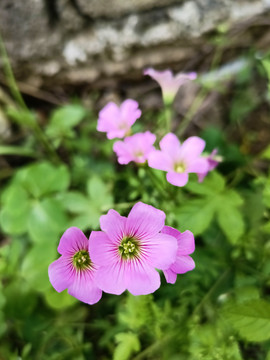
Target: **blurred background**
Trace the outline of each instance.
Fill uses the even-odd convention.
[[[171,360],[270,360],[270,260],[270,176],[269,171],[270,149],[270,52],[270,2],[266,0],[47,0],[0,0],[0,320],[0,360],[69,360],[126,360],[130,359]],[[140,200],[164,210],[167,215],[166,223],[182,231],[190,229],[196,237],[195,270],[179,277],[175,285],[167,284],[162,276],[162,287],[153,295],[134,297],[127,293],[117,296],[104,294],[99,304],[91,306],[79,302],[65,292],[58,294],[48,281],[47,266],[58,257],[56,249],[61,235],[70,226],[78,226],[88,235],[99,228],[99,217],[112,207],[125,216],[134,203]],[[210,153],[215,147],[224,161],[200,185],[194,177],[186,188],[169,187],[159,171],[149,176],[146,168],[139,168],[132,164],[120,166],[105,135],[96,131],[98,111],[110,101],[120,102],[130,97],[138,101],[143,114],[134,127],[134,132],[150,130],[160,136],[164,134],[163,121],[165,115],[160,88],[150,77],[143,76],[143,69],[153,67],[160,70],[171,69],[174,73],[196,71],[199,79],[180,88],[173,105],[172,131],[183,139],[192,135],[200,136],[206,140],[206,151]],[[155,186],[157,178],[164,188]]]

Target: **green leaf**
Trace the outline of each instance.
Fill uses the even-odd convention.
[[[1,282],[0,284],[0,291],[1,289],[0,294],[0,308],[1,310],[4,306],[6,302],[6,299],[3,293],[3,286]]]
[[[30,208],[30,203],[26,191],[20,186],[15,183],[9,186],[5,191],[2,196],[3,208],[0,213],[0,224],[4,232],[11,234],[20,234],[24,233],[27,229],[27,219],[29,214]]]
[[[20,214],[26,211],[29,206],[29,202],[28,195],[24,188],[18,184],[14,183],[9,186],[5,191],[2,196],[2,201],[4,205],[4,209],[5,209],[9,212]]]
[[[93,211],[91,214],[88,210],[88,214],[85,214],[79,215],[72,219],[69,224],[70,227],[73,226],[80,228],[83,231],[90,229],[94,230],[99,228],[99,219],[101,215],[96,209],[93,209]]]
[[[47,239],[47,242],[34,245],[27,254],[23,261],[21,274],[30,285],[35,289],[39,291],[45,291],[51,287],[48,276],[48,268],[49,264],[53,262],[56,258],[56,244],[59,239],[56,237]]]
[[[260,292],[258,288],[252,285],[242,285],[244,286],[239,286],[235,291],[235,295],[238,303],[240,303],[253,299],[259,299],[260,297]]]
[[[67,291],[62,291],[64,292],[58,293],[55,289],[51,288],[49,290],[45,292],[45,299],[49,306],[54,309],[59,310],[67,308],[71,306],[72,306],[78,302],[78,300],[67,293]]]
[[[244,234],[245,226],[242,214],[241,213],[237,208],[229,206],[224,205],[224,207],[223,208],[219,208],[217,217],[219,225],[230,242],[233,244],[237,243],[240,237]]]
[[[234,245],[244,233],[245,229],[245,225],[242,213],[238,209],[236,206],[241,205],[242,201],[241,197],[234,191],[230,191],[221,196],[220,197],[218,203],[219,205],[217,209],[217,218],[219,225],[228,239]]]
[[[7,329],[7,325],[5,321],[5,317],[3,312],[1,310],[0,313],[0,337],[5,333]]]
[[[207,198],[205,199],[199,199],[191,200],[186,204],[175,210],[176,215],[176,219],[178,223],[179,229],[180,231],[184,231],[188,229],[196,235],[203,233],[207,229],[211,222],[214,216],[216,204],[215,203],[215,198],[211,199]]]
[[[77,192],[69,192],[61,194],[62,195],[58,197],[64,207],[72,214],[76,214],[76,216],[69,222],[69,226],[75,226],[81,228],[82,230],[86,230],[90,228],[95,229],[99,227],[99,219],[103,212],[112,206],[113,201],[112,196],[109,191],[107,186],[102,180],[95,176],[88,180],[87,185],[87,195]]]
[[[262,228],[265,233],[270,234],[270,221],[269,221],[262,227],[264,228]]]
[[[58,201],[54,199],[48,198],[42,201],[34,203],[29,217],[28,224],[28,228],[29,234],[31,238],[34,242],[43,243],[49,242],[53,238],[58,237],[67,227],[68,223],[68,219],[62,207]]]
[[[59,136],[61,137],[70,135],[70,130],[77,125],[82,121],[86,114],[86,110],[82,106],[74,104],[75,105],[67,105],[54,111],[50,120],[49,124],[47,128],[47,134],[51,137],[55,137]]]
[[[115,336],[116,340],[118,344],[116,348],[115,349],[113,356],[113,360],[128,360],[134,352],[138,352],[140,349],[140,343],[138,338],[137,335],[131,332],[126,332],[128,333],[120,333]]]
[[[86,211],[87,211],[90,201],[83,193],[72,191],[74,192],[71,192],[63,193],[59,199],[65,208],[66,209],[72,213],[82,213]]]
[[[216,171],[211,171],[207,176],[202,183],[199,183],[196,179],[192,181],[188,182],[186,188],[193,193],[200,195],[205,195],[212,196],[217,193],[219,193],[224,190],[225,186],[225,179]]]
[[[89,195],[92,201],[94,201],[96,207],[102,210],[102,207],[109,207],[112,203],[112,196],[111,196],[105,183],[99,178],[95,176],[94,175],[87,183],[87,192]]]
[[[270,207],[270,178],[265,182],[265,186],[263,192],[263,202],[269,209]]]
[[[5,209],[2,210],[0,214],[0,224],[2,228],[5,233],[10,234],[17,235],[25,233],[27,229],[27,221],[29,214],[29,212],[25,212],[20,214],[13,214],[9,212]]]
[[[29,192],[31,194],[35,197],[38,198],[46,194],[49,194],[55,192],[64,191],[69,187],[70,178],[68,170],[66,166],[62,165],[55,167],[49,163],[43,162],[44,163],[36,164],[32,165],[20,172],[18,176],[20,181]]]
[[[77,215],[69,222],[69,226],[74,226],[80,228],[81,230],[85,230],[90,228],[94,228],[94,229],[98,228],[99,224],[99,219],[102,213],[101,209],[96,204],[95,200],[92,200],[81,193],[77,192],[69,192],[67,193],[63,193],[59,199],[64,207],[71,213]]]
[[[260,156],[262,159],[268,159],[269,161],[270,157],[270,145],[268,145],[263,151]]]
[[[244,302],[240,304],[231,304],[225,307],[224,312],[225,317],[239,333],[241,337],[249,341],[255,342],[259,342],[264,341],[270,339],[270,303],[264,300],[260,299],[255,299]]]
[[[269,56],[267,56],[262,60],[262,64],[267,74],[269,81],[270,79],[270,61]]]

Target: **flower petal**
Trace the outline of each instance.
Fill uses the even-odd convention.
[[[111,139],[118,138],[122,138],[126,135],[127,131],[127,129],[117,129],[115,130],[108,130],[107,134],[107,138],[111,140]]]
[[[57,250],[58,250],[59,254],[72,256],[73,255],[77,252],[81,250],[87,250],[88,248],[88,240],[84,234],[80,229],[75,227],[71,227],[66,230],[62,236]]]
[[[150,205],[145,204],[141,202],[139,202],[134,205],[129,214],[126,223],[126,235],[135,236],[144,240],[152,237],[156,235],[163,228],[166,216],[164,212],[158,209],[157,209]]]
[[[208,173],[209,172],[203,172],[205,173],[200,173],[196,174],[198,175],[198,181],[199,183],[203,182],[204,179]]]
[[[177,278],[177,274],[170,269],[166,269],[168,270],[164,270],[163,272],[167,282],[168,283],[174,284],[175,283]]]
[[[112,209],[108,211],[107,215],[102,215],[100,218],[100,226],[101,230],[105,232],[112,241],[117,244],[122,239],[125,234],[124,233],[126,221],[128,219],[124,218],[126,217],[120,216],[118,212]]]
[[[160,149],[167,154],[172,158],[175,158],[177,154],[177,153],[180,149],[180,142],[176,135],[173,134],[173,133],[169,133],[163,137],[159,144],[160,144]]]
[[[149,266],[145,262],[143,263],[136,261],[130,261],[127,265],[127,289],[131,294],[136,295],[146,295],[152,293],[157,290],[160,286],[160,278],[159,274],[156,270]]]
[[[191,231],[187,230],[185,232],[181,233],[180,234],[177,238],[178,242],[178,249],[177,254],[180,255],[188,255],[194,252],[195,248],[195,243],[194,236]]]
[[[185,161],[190,162],[192,160],[197,158],[202,152],[205,146],[205,141],[199,137],[193,136],[194,137],[190,137],[184,141],[181,147],[181,158],[187,160]]]
[[[49,265],[48,272],[50,282],[57,292],[62,292],[63,290],[68,288],[73,281],[74,280],[75,272],[73,268],[71,259],[68,257],[61,256],[61,257]]]
[[[166,176],[168,182],[175,186],[179,186],[180,187],[186,185],[186,184],[188,181],[188,174],[186,173],[180,173],[172,172],[168,172]]]
[[[189,81],[193,80],[197,78],[197,73],[195,72],[191,72],[187,73],[179,73],[175,76],[175,80],[178,84],[180,86],[185,83]]]
[[[135,122],[141,115],[141,110],[137,107],[139,107],[139,105],[137,101],[131,99],[127,99],[122,103],[120,108],[121,110],[121,115],[122,121],[126,122],[129,126],[132,126]]]
[[[181,232],[176,229],[172,227],[168,226],[165,225],[161,231],[161,233],[162,233],[175,237],[177,240],[178,238],[181,234]]]
[[[201,173],[207,173],[207,172],[209,168],[209,164],[207,159],[202,157],[196,159],[189,164],[188,165],[187,170],[188,172]]]
[[[176,238],[177,240],[177,244],[178,248],[177,253],[179,255],[188,255],[194,252],[195,248],[195,242],[193,233],[188,230],[182,233],[176,229],[169,226],[164,226],[164,227],[161,232],[162,233],[167,234]]]
[[[121,164],[127,164],[131,161],[133,160],[132,154],[131,154],[127,145],[127,144],[122,141],[116,141],[113,146],[113,150],[116,154],[118,158],[118,162]]]
[[[161,151],[157,150],[153,151],[148,155],[148,165],[153,168],[165,171],[169,171],[173,170],[173,159],[171,159],[169,155]]]
[[[177,256],[175,263],[170,267],[171,270],[178,274],[182,274],[192,270],[195,268],[195,263],[193,259],[189,256]]]
[[[158,71],[152,68],[149,68],[144,70],[144,75],[148,75],[158,82],[161,88],[166,90],[166,87],[171,86],[171,84],[173,80],[173,75],[171,70]]]
[[[91,261],[96,265],[101,266],[105,266],[112,263],[119,261],[118,250],[117,246],[107,235],[107,234],[101,231],[92,231],[90,235],[89,242],[89,253]]]
[[[89,270],[91,269],[83,271],[77,272],[74,280],[71,286],[69,287],[68,292],[71,295],[75,297],[79,300],[86,303],[91,304],[97,303],[100,299],[102,295],[102,291],[96,286],[95,281],[96,270]]]
[[[103,132],[112,131],[117,129],[118,122],[119,124],[120,110],[119,108],[114,102],[110,102],[99,112],[99,116],[97,126],[97,130]]]
[[[98,287],[104,291],[111,294],[119,295],[124,292],[127,288],[126,281],[127,273],[125,267],[125,263],[119,261],[114,263],[113,263],[108,266],[102,266],[97,270],[96,277],[96,282]]]
[[[155,268],[162,270],[167,269],[175,262],[177,253],[177,240],[175,237],[162,233],[156,235],[147,241],[143,242],[142,251],[148,263]]]

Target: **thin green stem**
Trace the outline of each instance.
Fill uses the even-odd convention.
[[[216,281],[211,287],[209,290],[204,296],[198,305],[197,305],[192,313],[192,316],[194,316],[200,309],[203,305],[211,296],[218,287],[230,273],[231,269],[227,269],[220,275]]]
[[[157,352],[160,348],[164,346],[164,344],[171,340],[173,337],[172,335],[168,335],[160,339],[150,346],[148,347],[135,357],[134,356],[133,360],[141,360]]]
[[[23,99],[16,82],[8,56],[3,40],[0,33],[0,55],[2,59],[4,72],[10,91],[20,108],[24,111],[29,112],[29,110]],[[55,150],[50,143],[42,130],[39,125],[36,118],[31,125],[29,123],[28,126],[33,130],[34,134],[37,139],[43,146],[46,150],[48,154],[54,162],[59,162],[59,158]]]
[[[37,157],[37,153],[35,153],[32,149],[23,147],[15,146],[1,146],[0,144],[0,155],[15,155],[31,157]]]
[[[161,183],[159,178],[155,175],[151,168],[147,167],[146,166],[146,171],[150,178],[154,186],[157,187],[164,198],[167,199],[169,195],[164,188],[162,183]]]
[[[171,131],[172,114],[173,113],[172,109],[172,105],[166,105],[166,103],[164,108],[165,122],[165,127],[168,133],[169,132]]]
[[[207,87],[202,87],[197,94],[191,106],[184,117],[181,124],[179,128],[178,135],[182,136],[189,124],[200,107],[206,98],[210,91]],[[210,70],[211,71],[217,66],[221,59],[223,51],[223,47],[219,45],[216,49],[216,50],[211,63]]]
[[[0,35],[0,55],[2,59],[3,63],[3,68],[5,76],[7,80],[8,85],[13,96],[18,103],[23,109],[27,110],[27,107],[23,99],[16,82],[10,63],[6,50],[1,34]]]
[[[48,154],[54,162],[59,163],[60,161],[60,159],[57,153],[40,127],[37,121],[33,124],[33,128],[32,128],[37,139],[42,143]]]
[[[200,89],[193,102],[191,106],[187,112],[181,123],[179,127],[178,134],[180,136],[182,136],[188,126],[190,122],[193,118],[196,113],[204,101],[209,91],[209,90],[205,88],[201,88],[203,89]]]

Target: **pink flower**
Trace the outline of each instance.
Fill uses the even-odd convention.
[[[149,153],[156,149],[153,145],[156,139],[155,135],[148,131],[144,133],[138,133],[132,136],[124,138],[124,141],[118,141],[114,143],[113,150],[117,154],[118,158],[118,162],[121,164],[127,164],[131,161],[138,163],[143,163],[147,160]]]
[[[165,216],[164,212],[142,202],[138,202],[131,210],[127,218],[119,215],[116,211],[110,209],[107,215],[100,216],[100,226],[102,231],[92,231],[90,238],[90,253],[93,260],[99,267],[97,271],[96,280],[99,287],[106,292],[119,295],[127,290],[134,295],[143,295],[151,293],[158,289],[160,285],[160,277],[155,268],[163,270],[168,269],[175,260],[177,248],[177,242],[175,238],[169,235],[160,233],[164,226]]]
[[[206,171],[202,173],[198,173],[198,176],[199,182],[202,182],[207,174],[208,174],[208,172],[216,168],[217,165],[222,161],[222,157],[217,155],[217,149],[214,149],[211,154],[206,157],[206,158],[208,162],[208,167],[207,171]]]
[[[163,271],[167,282],[173,284],[175,283],[177,278],[177,274],[182,274],[192,270],[195,268],[195,264],[192,258],[188,255],[194,252],[195,248],[194,236],[190,231],[186,231],[182,233],[177,230],[173,228],[165,225],[161,232],[162,233],[170,235],[176,238],[178,246],[176,258],[175,262],[167,269]]]
[[[144,75],[148,75],[158,82],[162,90],[163,97],[165,105],[166,104],[170,104],[172,103],[179,88],[185,83],[192,80],[196,79],[197,75],[196,72],[184,73],[179,73],[174,76],[173,75],[172,71],[168,70],[162,71],[157,71],[152,68],[149,68],[144,71]]]
[[[167,172],[167,181],[176,186],[184,186],[188,181],[188,173],[205,173],[208,169],[208,160],[200,156],[205,146],[205,141],[198,137],[191,137],[184,141],[181,146],[177,137],[171,133],[167,133],[160,142],[160,147],[161,151],[157,150],[150,153],[148,157],[148,165],[153,168],[165,171]]]
[[[127,99],[119,106],[113,102],[109,102],[99,113],[98,123],[97,126],[97,130],[103,132],[107,132],[108,139],[118,138],[122,138],[126,136],[130,133],[131,127],[135,122],[141,115],[141,110],[137,108],[139,106],[137,102],[131,99]]]
[[[89,242],[81,230],[75,227],[68,228],[61,238],[58,248],[58,251],[62,256],[51,264],[50,265],[48,270],[50,282],[57,292],[61,292],[65,289],[68,289],[68,293],[81,301],[89,304],[93,304],[99,301],[102,295],[102,291],[96,286],[95,279],[97,267],[90,258],[88,250]]]

